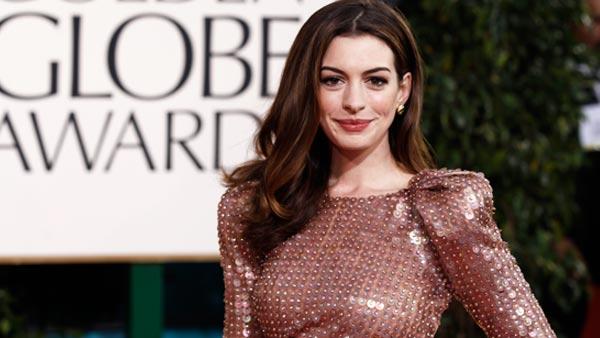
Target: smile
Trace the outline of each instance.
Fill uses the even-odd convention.
[[[360,119],[345,119],[343,120],[334,120],[345,130],[351,132],[359,132],[365,129],[369,124],[372,120]]]

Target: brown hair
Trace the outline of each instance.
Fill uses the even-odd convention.
[[[389,140],[392,153],[399,165],[409,172],[416,173],[423,169],[433,167],[433,160],[420,128],[423,91],[423,76],[422,61],[412,32],[404,16],[382,1],[374,0],[339,0],[324,7],[313,14],[301,28],[292,45],[285,64],[276,96],[254,140],[255,147],[258,158],[247,162],[238,167],[230,174],[223,173],[225,183],[229,188],[248,181],[256,181],[248,212],[244,215],[244,236],[260,261],[274,248],[293,235],[299,232],[315,213],[318,201],[326,191],[330,172],[331,144],[319,125],[318,89],[321,63],[327,48],[334,37],[369,34],[383,40],[395,55],[395,65],[399,80],[406,71],[412,73],[412,89],[403,115],[396,115],[389,130]]]

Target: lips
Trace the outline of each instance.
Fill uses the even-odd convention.
[[[347,124],[361,124],[368,123],[372,120],[366,119],[338,119],[337,122]]]
[[[341,119],[339,120],[335,120],[343,129],[347,131],[354,132],[361,131],[367,127],[372,120],[364,119]]]

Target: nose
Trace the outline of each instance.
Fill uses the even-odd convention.
[[[359,83],[354,83],[346,87],[343,97],[343,108],[350,113],[354,114],[360,111],[365,108],[365,100],[364,96],[363,89]]]

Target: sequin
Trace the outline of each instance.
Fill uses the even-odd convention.
[[[419,230],[415,229],[409,232],[409,234],[410,242],[413,244],[418,245],[425,241]]]
[[[484,249],[483,252],[483,256],[486,261],[490,261],[492,257],[492,252],[488,249]]]
[[[411,179],[409,187],[398,192],[361,198],[323,196],[316,213],[305,228],[272,251],[262,265],[258,266],[242,234],[241,214],[250,208],[248,202],[255,183],[249,182],[228,190],[222,197],[218,209],[219,242],[225,286],[225,304],[224,337],[330,337],[334,338],[387,337],[431,338],[435,336],[442,314],[447,308],[453,296],[459,300],[489,337],[500,338],[517,337],[556,337],[493,219],[494,208],[491,186],[483,174],[463,169],[425,169]]]
[[[476,194],[470,186],[467,186],[464,190],[464,192],[465,198],[469,207],[474,209],[480,206],[480,203],[478,198]]]

